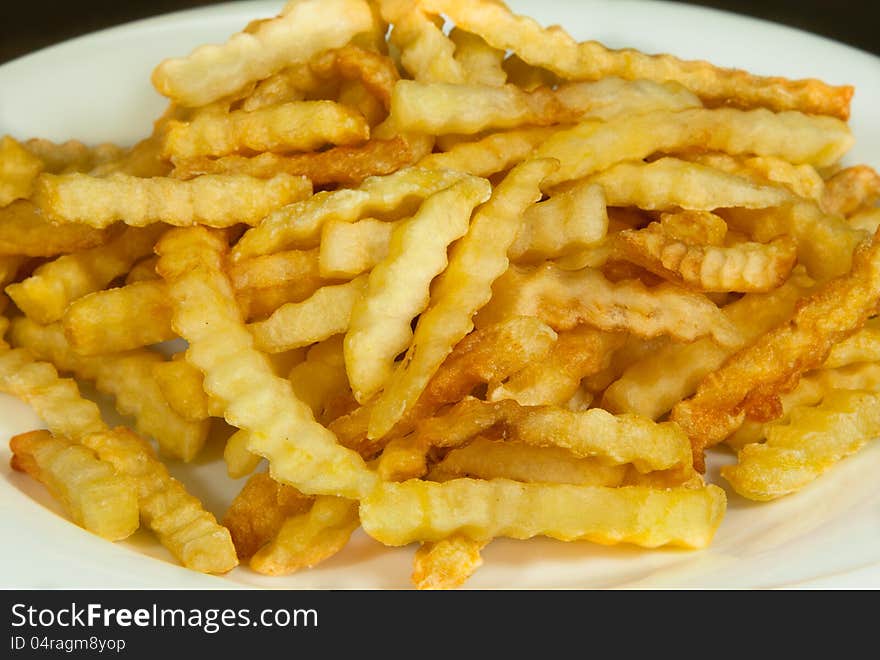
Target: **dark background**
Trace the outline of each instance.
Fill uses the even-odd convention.
[[[141,18],[187,8],[219,3],[213,0],[0,0],[0,63],[78,35]],[[879,0],[698,0],[684,3],[713,7],[787,24],[841,41],[880,55],[880,33],[877,22]]]

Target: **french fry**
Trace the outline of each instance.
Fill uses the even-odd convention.
[[[290,371],[289,378],[296,396],[308,405],[317,419],[323,419],[326,411],[335,397],[350,391],[348,376],[345,367],[342,335],[337,335],[314,345],[310,348],[304,361],[294,366]]]
[[[547,69],[531,65],[522,60],[516,53],[511,53],[504,61],[502,65],[509,82],[527,91],[532,91],[540,86],[555,87],[560,83],[559,77]]]
[[[394,24],[389,41],[400,51],[400,61],[403,67],[414,79],[427,82],[461,82],[465,80],[465,74],[461,65],[454,57],[455,44],[446,36],[442,29],[442,20],[436,20],[424,14],[418,5],[414,5],[403,0],[379,0],[383,20]]]
[[[388,254],[371,272],[363,296],[355,300],[344,342],[346,367],[355,397],[361,404],[373,397],[390,377],[393,370],[395,357],[408,346],[412,338],[411,321],[428,307],[430,282],[447,267],[447,247],[467,232],[474,208],[488,199],[491,194],[491,185],[484,179],[468,177],[429,197],[414,216],[397,224],[391,236]]]
[[[704,296],[666,283],[649,289],[638,280],[625,280],[615,283],[609,281],[597,270],[564,271],[550,261],[535,267],[526,268],[513,266],[494,284],[492,300],[478,313],[475,323],[481,327],[515,315],[536,316],[558,331],[571,329],[583,323],[609,332],[628,331],[645,338],[668,335],[687,342],[709,335],[721,345],[735,345],[739,340],[739,334],[716,306]]]
[[[326,98],[333,94],[335,86],[333,82],[320,79],[308,64],[303,62],[289,66],[258,82],[251,93],[242,100],[240,109],[249,112],[282,103],[304,100],[308,98]]]
[[[730,355],[781,323],[792,314],[798,301],[815,283],[798,268],[788,281],[779,288],[765,294],[749,294],[723,308],[722,312],[736,328],[742,338],[735,345],[724,347],[706,337],[690,343],[674,343],[661,347],[656,347],[626,367],[621,376],[609,386],[604,395],[602,405],[613,412],[630,412],[656,419],[669,411],[679,401],[693,394],[701,380],[708,374],[719,368]]]
[[[139,527],[139,511],[136,491],[128,479],[116,473],[112,466],[100,460],[90,450],[62,438],[55,438],[47,431],[34,431],[13,437],[10,441],[10,450],[14,453],[11,462],[13,468],[24,472],[45,485],[73,521],[85,529],[111,541],[121,540],[131,535]]]
[[[125,285],[137,282],[153,280],[159,278],[155,271],[155,266],[157,262],[157,257],[151,256],[136,262],[127,273],[125,279]]]
[[[187,57],[166,60],[153,71],[152,81],[158,91],[182,105],[191,107],[204,105],[238,91],[251,83],[265,78],[292,64],[308,61],[315,53],[344,45],[356,34],[371,29],[372,18],[369,6],[361,0],[309,0],[295,3],[286,14],[260,24],[251,32],[242,32],[235,35],[222,45],[207,45],[196,49]],[[331,21],[326,21],[327,16],[336,17]]]
[[[26,317],[19,317],[12,323],[10,335],[13,345],[28,349],[39,359],[49,361],[63,371],[69,372],[81,380],[94,381],[97,390],[114,397],[117,410],[122,414],[133,416],[136,429],[143,435],[155,438],[164,453],[186,461],[192,460],[202,448],[207,438],[209,428],[207,421],[193,421],[180,416],[172,409],[153,375],[154,366],[165,361],[160,354],[144,349],[123,353],[90,357],[77,355],[67,341],[59,324],[41,326]]]
[[[266,473],[257,473],[250,477],[233,501],[223,518],[223,524],[230,532],[238,557],[242,560],[248,560],[263,546],[276,536],[287,518],[307,512],[313,503],[314,497],[304,495],[294,488],[275,481]]]
[[[854,229],[865,231],[872,235],[880,228],[880,209],[874,208],[854,214],[847,219],[847,223]]]
[[[821,206],[828,214],[848,216],[863,208],[871,207],[880,197],[880,175],[871,167],[864,165],[859,165],[844,169],[830,177],[826,183],[824,194],[821,200]]]
[[[357,498],[374,487],[376,478],[357,454],[339,445],[332,433],[315,421],[307,405],[295,397],[289,382],[274,375],[266,358],[253,348],[253,338],[244,326],[229,282],[220,269],[227,250],[223,239],[202,228],[175,230],[165,235],[156,248],[160,256],[159,271],[169,285],[169,293],[175,307],[174,326],[190,345],[186,358],[206,375],[204,387],[208,394],[226,403],[225,418],[229,423],[250,433],[249,450],[267,458],[274,478],[310,494],[332,493]],[[194,300],[201,301],[197,308],[186,303]]]
[[[783,112],[776,114],[764,109],[745,111],[730,108],[706,109],[699,108],[675,112],[659,111],[642,115],[628,116],[602,123],[589,121],[556,133],[535,151],[535,157],[551,157],[559,159],[562,167],[544,184],[548,186],[592,175],[620,162],[640,160],[659,152],[671,153],[696,148],[725,152],[734,155],[746,154],[781,157],[795,164],[809,164],[821,167],[833,164],[853,145],[853,139],[845,123],[833,118],[804,115],[796,112]]]
[[[279,308],[266,320],[250,324],[249,328],[254,338],[255,344],[260,350],[270,353],[277,353],[312,344],[348,330],[352,311],[358,299],[363,296],[367,286],[367,280],[365,275],[344,284],[320,287],[310,298],[298,303],[287,303]]]
[[[356,501],[330,496],[318,496],[310,510],[304,513],[287,518],[273,539],[254,554],[250,563],[251,568],[259,573],[270,575],[286,575],[303,568],[311,567],[338,553],[347,543],[353,531],[359,526],[358,505]]]
[[[535,261],[561,256],[600,242],[607,235],[608,225],[605,197],[602,188],[588,183],[581,183],[564,192],[554,195],[547,200],[530,207],[524,215],[523,222],[516,239],[508,251],[509,258],[514,262]]]
[[[492,283],[508,268],[507,251],[514,240],[521,224],[520,219],[522,212],[540,197],[539,185],[558,165],[552,160],[530,160],[515,167],[495,189],[490,200],[477,211],[466,234],[452,250],[448,267],[434,285],[432,305],[420,316],[409,350],[391,377],[372,411],[368,435],[373,438],[383,437],[416,402],[431,378],[454,347],[473,327],[472,315],[490,299]]]
[[[489,400],[511,399],[522,405],[564,405],[577,393],[582,379],[597,373],[608,367],[614,351],[624,343],[625,335],[604,332],[587,326],[580,326],[569,331],[561,332],[549,353],[541,359],[530,363],[525,368],[509,377],[506,381],[489,390]]]
[[[483,563],[480,553],[487,543],[472,540],[463,535],[457,535],[435,542],[422,544],[416,552],[413,563],[412,582],[418,590],[454,589],[462,585]]]
[[[846,390],[834,390],[827,394],[819,406],[796,408],[791,411],[789,423],[769,425],[766,443],[746,445],[739,453],[737,465],[722,467],[722,474],[739,494],[752,500],[767,501],[798,491],[820,476],[842,459],[856,452],[880,434],[880,393]]]
[[[16,279],[21,268],[26,262],[28,258],[21,256],[0,256],[0,289],[4,289],[8,284]]]
[[[466,83],[499,86],[505,84],[507,75],[502,67],[506,52],[491,47],[477,35],[455,28],[449,33],[449,38],[455,45],[454,57],[460,66]]]
[[[158,362],[152,366],[152,376],[169,405],[178,415],[190,421],[200,421],[205,420],[217,413],[217,402],[212,402],[203,389],[203,374],[184,359],[175,359]]]
[[[223,456],[227,469],[227,474],[234,479],[242,478],[254,472],[262,460],[262,456],[251,451],[249,447],[252,440],[250,432],[240,429],[232,434],[228,439],[224,448]]]
[[[296,284],[303,300],[316,291],[323,282],[319,273],[319,257],[318,250],[294,250],[256,257],[238,262],[230,266],[229,275],[234,287],[237,291],[275,287],[281,284]]]
[[[791,238],[783,236],[769,243],[743,242],[726,247],[693,245],[669,236],[657,222],[641,230],[626,230],[616,235],[616,247],[624,258],[667,280],[697,291],[710,292],[766,292],[777,288],[787,279],[797,259],[797,246]]]
[[[366,218],[355,222],[343,222],[331,221],[324,224],[321,236],[319,264],[321,276],[330,279],[334,278],[348,279],[370,270],[377,264],[387,257],[392,233],[396,223],[387,222],[372,218]]]
[[[6,206],[17,199],[27,199],[31,194],[36,177],[45,168],[42,160],[35,156],[9,135],[5,135],[0,141],[0,207]]]
[[[31,277],[8,287],[7,293],[24,313],[38,323],[46,325],[59,320],[70,303],[89,293],[103,289],[114,279],[128,272],[136,260],[152,253],[152,247],[166,227],[160,224],[143,229],[132,228],[125,231],[116,238],[102,245],[60,257],[37,268]]]
[[[578,457],[566,449],[558,447],[538,447],[520,442],[498,441],[477,437],[467,445],[452,450],[436,465],[431,468],[427,478],[437,481],[445,481],[455,478],[506,479],[528,483],[558,483],[585,486],[603,486],[614,487],[622,485],[628,468],[624,465],[606,465],[599,459]]]
[[[76,300],[67,307],[62,320],[66,337],[75,352],[82,355],[95,355],[120,352],[167,341],[175,337],[170,321],[170,305],[165,287],[160,279],[131,284],[123,287],[91,293]]]
[[[32,202],[25,200],[18,200],[0,209],[0,256],[51,257],[97,246],[106,242],[112,236],[110,231],[79,224],[57,224],[52,221]]]
[[[674,424],[666,422],[658,424],[646,418],[630,414],[616,416],[601,409],[573,412],[551,406],[522,406],[511,400],[488,402],[466,397],[444,415],[424,420],[418,424],[416,433],[423,442],[432,447],[458,447],[475,436],[498,437],[540,447],[562,447],[581,457],[597,457],[606,465],[633,464],[641,473],[690,465],[690,448],[685,434]]]
[[[861,362],[880,362],[880,318],[876,317],[867,321],[862,329],[849,337],[833,346],[828,357],[823,364],[823,368],[828,369],[841,367]]]
[[[48,140],[39,138],[34,138],[26,141],[22,145],[28,152],[42,161],[43,165],[43,171],[55,174],[71,172],[88,172],[103,164],[120,158],[123,154],[124,150],[115,144],[105,143],[90,147],[77,140],[69,140],[63,143],[54,143]]]
[[[326,51],[314,57],[310,63],[311,69],[323,78],[339,77],[360,83],[368,93],[380,101],[385,111],[390,110],[392,91],[400,78],[394,62],[388,57],[378,52],[349,44],[341,48]],[[384,33],[381,37],[384,44]]]
[[[369,177],[359,188],[319,193],[301,202],[293,204],[266,217],[260,225],[246,232],[236,245],[232,253],[233,261],[239,261],[245,258],[275,252],[294,247],[305,248],[315,247],[318,243],[323,225],[330,220],[352,222],[370,214],[386,214],[415,200],[419,201],[436,192],[450,186],[464,175],[456,172],[440,172],[416,168],[408,168],[384,177]]]
[[[501,50],[511,50],[529,64],[545,67],[564,78],[579,80],[618,76],[629,79],[673,80],[692,90],[705,101],[713,104],[734,103],[746,107],[765,106],[777,111],[798,110],[813,114],[824,114],[847,119],[853,87],[832,87],[818,80],[792,80],[754,76],[740,70],[722,69],[701,61],[684,61],[669,55],[647,55],[635,50],[613,51],[594,41],[578,43],[560,27],[544,28],[530,18],[513,14],[504,4],[486,0],[474,2],[462,0],[427,0],[419,5],[427,12],[446,15],[459,27],[479,35],[492,46]]]
[[[761,336],[757,341],[729,358],[721,368],[708,374],[700,383],[694,396],[679,403],[673,408],[672,419],[680,424],[688,434],[694,447],[695,465],[702,466],[703,449],[720,441],[738,428],[747,417],[761,421],[768,421],[780,415],[779,393],[792,389],[804,372],[820,366],[827,358],[833,345],[858,331],[869,317],[875,313],[880,299],[880,237],[875,237],[873,241],[864,243],[854,254],[852,272],[824,284],[799,304],[789,321]]]
[[[239,223],[256,224],[272,211],[311,195],[311,184],[306,178],[280,174],[268,180],[258,179],[244,175],[206,175],[186,181],[168,178],[145,179],[118,174],[105,178],[97,178],[82,174],[55,175],[43,174],[38,179],[34,199],[44,214],[57,222],[81,224],[100,229],[118,221],[134,226],[143,226],[159,222],[177,226],[200,224],[218,227],[227,227]]]
[[[399,546],[415,541],[438,541],[460,532],[477,541],[503,536],[522,539],[542,535],[565,541],[586,540],[608,545],[624,542],[647,547],[670,545],[698,549],[708,545],[723,516],[726,500],[723,490],[713,485],[700,489],[676,488],[665,490],[642,487],[611,488],[557,484],[524,484],[501,479],[486,481],[456,479],[442,483],[412,480],[404,483],[382,483],[361,502],[361,522],[367,534],[385,544]]]

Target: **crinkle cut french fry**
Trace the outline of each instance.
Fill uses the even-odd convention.
[[[4,289],[8,284],[17,278],[19,270],[27,261],[27,257],[11,255],[12,256],[0,256],[0,289]]]
[[[861,209],[869,207],[880,198],[880,174],[872,168],[866,165],[859,165],[841,170],[828,179],[821,203],[822,208],[830,214],[848,216]]]
[[[422,12],[420,7],[404,0],[381,0],[380,4],[383,20],[394,24],[390,36],[390,42],[400,51],[400,61],[404,68],[414,79],[427,82],[463,82],[466,76],[462,66],[454,57],[455,45],[442,30],[442,21],[429,17]]]
[[[739,334],[716,306],[705,296],[665,283],[649,289],[638,280],[609,281],[597,270],[564,271],[551,262],[528,268],[513,266],[494,284],[492,300],[479,312],[475,321],[478,328],[514,315],[536,315],[556,330],[568,330],[585,323],[606,331],[629,331],[646,338],[667,334],[684,341],[691,341],[707,335],[723,345],[735,345],[739,340]]]
[[[614,487],[621,486],[628,469],[627,465],[604,465],[599,459],[578,457],[562,447],[538,447],[519,442],[494,441],[486,438],[476,438],[467,445],[450,451],[437,465],[433,466],[428,474],[430,480],[441,481],[463,477],[486,479],[507,479],[529,483],[559,483],[586,486],[603,486]]]
[[[62,223],[82,224],[100,229],[118,221],[134,226],[143,226],[159,222],[179,226],[198,224],[225,228],[239,223],[256,224],[272,211],[311,195],[311,183],[305,178],[279,174],[268,180],[258,179],[244,175],[206,175],[187,181],[159,177],[146,179],[119,174],[98,178],[82,174],[55,175],[45,174],[38,177],[34,200],[47,217]]]
[[[319,264],[321,277],[348,279],[370,270],[387,256],[392,232],[396,224],[372,218],[366,218],[355,222],[344,222],[332,221],[325,224],[321,236]]]
[[[531,65],[522,60],[516,53],[511,53],[504,61],[502,66],[507,76],[508,82],[528,91],[532,91],[539,87],[556,87],[560,82],[559,77],[547,69]]]
[[[6,135],[0,141],[0,207],[6,206],[16,199],[26,199],[30,196],[35,179],[44,168],[43,162],[10,136]]]
[[[324,52],[313,58],[310,63],[311,69],[324,78],[337,76],[360,83],[372,95],[381,102],[386,111],[390,109],[392,91],[400,77],[392,59],[378,52],[349,44],[344,47]],[[381,38],[384,44],[384,33]]]
[[[289,378],[296,396],[308,405],[317,419],[322,420],[333,399],[338,396],[350,393],[349,381],[345,366],[343,350],[342,335],[330,338],[311,347],[304,361],[296,365],[290,370]]]
[[[309,568],[338,553],[347,543],[352,533],[360,524],[357,501],[331,496],[318,496],[310,510],[304,513],[290,517],[285,521],[273,539],[254,554],[249,566],[258,573],[270,575],[286,575],[303,568]]]
[[[701,489],[675,488],[664,490],[642,487],[609,488],[558,484],[524,484],[500,479],[488,481],[457,479],[441,483],[413,480],[402,483],[381,483],[361,503],[360,514],[363,527],[370,536],[388,545],[400,546],[415,541],[439,541],[459,532],[477,541],[501,536],[523,539],[541,535],[565,541],[588,540],[607,545],[625,542],[647,547],[670,545],[699,549],[708,545],[723,516],[726,505],[724,491],[713,484]]]
[[[159,278],[155,271],[155,266],[157,262],[158,258],[154,256],[150,256],[135,263],[127,273],[125,279],[125,285],[137,282],[153,280]]]
[[[468,177],[427,198],[413,217],[397,224],[391,236],[388,255],[371,270],[363,296],[355,300],[344,342],[346,367],[355,397],[361,404],[370,399],[381,389],[393,371],[395,357],[407,348],[412,338],[411,322],[428,306],[431,281],[447,267],[447,247],[467,232],[474,208],[488,199],[491,194],[491,185],[487,180]]]
[[[125,539],[139,527],[138,494],[130,480],[118,474],[111,465],[100,460],[88,449],[62,438],[56,438],[46,431],[35,431],[13,437],[10,441],[13,468],[24,471],[45,485],[75,523],[93,533],[112,541]]]
[[[368,4],[362,0],[308,0],[294,4],[286,14],[259,24],[253,32],[242,32],[234,35],[223,45],[207,45],[199,47],[186,57],[164,60],[153,73],[152,81],[159,92],[185,106],[201,106],[238,91],[252,82],[266,78],[288,65],[309,60],[315,53],[344,45],[355,35],[371,29],[372,17]]]
[[[165,361],[160,354],[144,349],[129,352],[91,357],[77,355],[67,342],[60,324],[41,326],[26,317],[18,317],[12,324],[10,335],[13,345],[29,349],[37,358],[52,362],[58,369],[73,373],[78,379],[94,381],[97,391],[114,396],[117,410],[124,415],[133,415],[138,432],[156,439],[163,452],[185,461],[193,459],[205,443],[209,428],[208,421],[192,421],[178,415],[169,405],[153,375],[153,367]]]
[[[114,239],[103,245],[60,257],[37,268],[31,277],[8,287],[7,292],[22,312],[38,323],[45,325],[60,320],[69,304],[87,294],[102,289],[114,279],[127,272],[135,261],[151,253],[154,243],[166,228],[162,223],[144,229],[134,228],[128,229]]]
[[[788,322],[763,335],[754,343],[729,358],[721,368],[707,375],[700,384],[694,396],[679,403],[673,408],[672,417],[688,434],[694,447],[695,464],[701,466],[703,449],[719,442],[739,427],[746,417],[767,422],[780,414],[778,394],[793,388],[803,373],[822,365],[834,344],[857,332],[876,311],[880,300],[880,232],[871,242],[866,241],[855,253],[851,272],[824,284],[799,304]]]
[[[520,218],[525,209],[540,198],[540,184],[558,166],[553,160],[528,160],[514,168],[494,190],[491,199],[474,214],[469,231],[453,248],[447,268],[434,284],[432,305],[420,316],[409,350],[391,377],[373,409],[370,420],[369,435],[373,438],[383,437],[416,402],[432,377],[456,344],[473,329],[473,314],[490,300],[492,283],[509,267],[507,252],[521,224]]]
[[[175,359],[156,363],[152,368],[152,376],[169,405],[180,416],[191,421],[200,421],[212,416],[213,408],[211,401],[203,389],[203,374],[183,359]]]
[[[223,239],[201,227],[168,232],[156,248],[160,256],[159,271],[168,283],[168,290],[175,307],[174,325],[190,346],[186,358],[206,375],[204,386],[208,394],[226,403],[225,417],[229,423],[250,433],[249,451],[268,458],[273,477],[310,494],[338,494],[356,498],[371,490],[377,479],[356,453],[337,444],[335,436],[315,421],[307,405],[296,398],[288,381],[274,375],[267,359],[253,348],[253,338],[244,325],[229,282],[222,270],[227,248]]]
[[[773,113],[763,109],[743,111],[730,108],[704,109],[700,108],[675,112],[659,111],[642,115],[626,116],[606,122],[584,122],[570,129],[559,131],[537,148],[535,157],[556,157],[561,163],[560,169],[546,182],[547,186],[585,177],[627,160],[640,160],[658,152],[670,153],[695,148],[726,152],[734,155],[747,154],[781,157],[795,164],[810,164],[821,167],[835,163],[853,144],[853,138],[846,124],[833,118],[804,115],[796,112]]]
[[[221,156],[247,150],[258,152],[312,151],[327,144],[348,145],[364,142],[369,138],[369,126],[361,114],[346,106],[329,100],[291,102],[247,112],[242,110],[234,111],[224,115],[200,114],[191,122],[174,121],[170,124],[162,152],[166,158],[183,159],[204,156]]]
[[[823,364],[823,368],[836,368],[862,362],[880,362],[880,316],[868,320],[863,328],[857,332],[833,347],[827,359]]]
[[[33,202],[26,200],[18,200],[5,207],[0,207],[0,256],[9,255],[35,257],[51,257],[93,247],[105,243],[112,235],[110,230],[72,223],[55,224]]]
[[[498,86],[505,84],[507,75],[502,67],[506,52],[491,47],[479,36],[453,27],[449,35],[450,40],[455,44],[454,58],[460,64],[464,77],[464,82],[468,83]]]
[[[448,187],[463,176],[460,172],[441,172],[419,168],[408,168],[384,177],[369,177],[359,188],[320,192],[305,200],[271,214],[257,226],[246,232],[236,245],[232,253],[233,261],[239,261],[243,258],[276,252],[293,247],[307,248],[317,246],[323,225],[332,220],[352,222],[368,214],[386,213],[423,199],[437,191]]]
[[[562,447],[581,457],[597,457],[605,464],[616,465],[632,463],[641,473],[690,465],[690,446],[684,433],[674,424],[668,422],[660,423],[632,414],[614,415],[600,408],[576,412],[550,406],[522,406],[511,400],[488,402],[466,397],[444,415],[420,421],[416,431],[418,437],[430,447],[454,447],[462,445],[475,436],[498,437],[540,447]]]
[[[620,76],[628,79],[673,80],[686,86],[707,102],[715,104],[738,104],[746,107],[765,106],[775,110],[798,110],[813,114],[823,114],[848,119],[853,87],[833,87],[815,79],[793,80],[755,76],[740,70],[719,68],[702,61],[684,61],[670,55],[648,55],[632,49],[613,51],[594,41],[578,43],[560,27],[543,28],[531,18],[513,14],[505,5],[489,0],[427,0],[420,4],[425,11],[445,15],[459,27],[479,35],[495,48],[512,51],[529,64],[545,67],[564,78],[578,80]]]
[[[228,529],[217,523],[213,515],[205,510],[199,500],[190,494],[180,482],[170,476],[165,466],[155,457],[149,444],[127,428],[121,428],[93,433],[82,438],[81,443],[96,452],[101,459],[112,464],[118,472],[131,478],[136,485],[142,521],[155,533],[162,544],[187,568],[208,573],[226,573],[239,563]]]
[[[789,423],[769,425],[766,443],[746,445],[739,453],[737,464],[723,467],[722,474],[739,494],[750,499],[762,501],[771,500],[800,490],[844,458],[856,452],[880,434],[880,393],[848,390],[834,390],[827,394],[818,406],[796,408],[791,411]]]
[[[276,481],[266,473],[257,473],[250,477],[233,501],[223,518],[222,522],[229,530],[239,558],[243,560],[249,559],[276,535],[287,518],[307,512],[314,501],[313,497],[304,495],[294,488]]]
[[[473,540],[461,535],[455,535],[436,542],[423,543],[415,553],[411,578],[415,587],[420,590],[430,590],[453,589],[462,585],[482,564],[481,550],[485,547],[486,542]]]
[[[173,176],[180,179],[188,179],[205,174],[240,174],[261,178],[271,178],[280,172],[295,176],[306,176],[316,187],[330,184],[357,185],[370,176],[387,175],[413,163],[416,155],[409,142],[399,135],[387,140],[374,139],[358,146],[338,146],[324,151],[299,154],[278,154],[267,152],[252,157],[236,155],[230,155],[215,159],[204,157],[189,158],[176,161]]]
[[[614,412],[631,412],[655,419],[666,413],[679,401],[692,394],[703,377],[720,367],[731,354],[781,323],[794,311],[797,302],[815,283],[799,269],[780,288],[765,294],[749,294],[723,308],[722,312],[740,332],[741,340],[733,346],[723,347],[706,337],[690,343],[674,343],[657,348],[626,368],[622,375],[605,390],[602,406]]]
[[[254,453],[248,447],[252,441],[250,432],[240,429],[232,434],[228,439],[224,448],[223,456],[227,469],[227,474],[234,479],[242,478],[254,472],[262,460],[262,456]]]
[[[358,299],[363,296],[367,286],[367,276],[363,275],[345,284],[321,287],[310,297],[300,303],[288,303],[279,308],[266,320],[250,324],[249,329],[253,335],[255,344],[260,350],[271,353],[277,353],[312,344],[348,330],[352,311]]]
[[[82,355],[94,355],[119,352],[163,342],[175,338],[171,323],[171,306],[165,286],[160,279],[131,284],[120,288],[95,292],[78,299],[68,306],[62,320],[66,336],[73,350]]]
[[[90,147],[77,140],[69,140],[63,143],[54,143],[48,140],[40,138],[33,138],[23,143],[24,148],[43,162],[43,171],[55,174],[70,172],[87,172],[106,163],[120,158],[124,151],[121,147],[111,143],[104,143]]]

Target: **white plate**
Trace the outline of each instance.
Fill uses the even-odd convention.
[[[880,489],[875,478],[880,466],[880,447],[876,444],[841,465],[801,493],[770,504],[757,505],[731,495],[727,515],[711,548],[701,552],[647,551],[629,547],[607,548],[586,543],[567,544],[541,539],[524,542],[497,540],[485,550],[485,564],[469,582],[468,587],[662,587],[880,586]],[[281,2],[242,2],[175,14],[127,25],[67,42],[0,67],[0,134],[130,143],[149,131],[151,121],[165,105],[148,83],[152,67],[166,56],[184,54],[201,43],[221,41],[254,18],[274,14]],[[408,587],[412,548],[386,549],[358,532],[344,552],[314,569],[284,578],[266,578],[241,567],[221,579],[181,569],[149,535],[139,531],[132,540],[114,545],[88,534],[65,520],[40,486],[9,470],[6,437],[41,425],[26,406],[0,394],[0,587],[218,587],[249,586],[312,588]],[[880,59],[857,50],[778,25],[673,3],[608,1],[602,2],[516,0],[509,4],[546,24],[559,22],[579,39],[598,39],[613,47],[633,46],[649,52],[670,52],[685,58],[700,58],[765,74],[821,78],[833,83],[857,85],[852,124],[858,143],[847,160],[880,167],[880,128],[875,109],[880,106]],[[171,466],[219,517],[240,486],[225,476],[216,446],[196,466]]]

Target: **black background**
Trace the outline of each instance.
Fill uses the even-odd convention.
[[[81,34],[129,21],[191,7],[218,4],[215,0],[0,0],[0,63],[10,59]],[[713,7],[779,22],[827,36],[880,55],[880,34],[876,19],[880,0],[698,0],[684,3]]]

